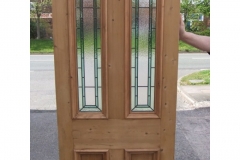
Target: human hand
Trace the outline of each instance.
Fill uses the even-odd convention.
[[[180,13],[179,26],[179,39],[184,42],[194,47],[204,51],[210,52],[210,37],[208,36],[199,35],[189,32],[188,33],[185,29],[185,25],[182,19],[182,17]]]
[[[185,25],[182,18],[182,16],[180,13],[179,29],[179,38],[181,41],[186,33],[185,29]]]

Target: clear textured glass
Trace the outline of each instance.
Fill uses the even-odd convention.
[[[89,105],[95,105],[96,104],[95,99],[95,89],[93,88],[86,88],[86,104]]]
[[[79,98],[79,110],[85,112],[98,111],[100,112],[102,108],[102,100],[99,99],[102,98],[101,85],[101,22],[100,17],[101,13],[100,4],[101,0],[76,0],[76,30],[77,52],[78,74]]]
[[[139,0],[139,7],[149,7],[149,0]]]
[[[92,8],[93,6],[93,4],[94,0],[83,0],[83,7],[88,7]],[[81,1],[82,0],[80,0],[80,1]]]
[[[144,112],[154,111],[154,96],[155,74],[155,40],[156,12],[156,0],[132,0],[132,23],[131,44],[132,48],[131,65],[131,107],[132,111],[146,111]]]
[[[139,92],[138,97],[138,104],[141,105],[147,105],[147,89],[149,88],[145,87],[138,87],[138,94]]]

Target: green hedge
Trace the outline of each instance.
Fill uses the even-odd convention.
[[[52,31],[50,27],[49,23],[48,23],[45,21],[41,19],[40,22],[40,38],[49,38],[49,36],[52,36]],[[36,39],[37,37],[37,28],[36,19],[30,19],[30,38],[32,39]]]

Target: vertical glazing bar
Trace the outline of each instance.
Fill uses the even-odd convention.
[[[97,52],[98,54],[97,43],[98,36],[97,33],[97,27],[98,29],[97,22],[97,1],[95,0],[93,0],[93,20],[94,28],[93,26],[94,32],[94,75],[95,79],[94,77],[95,84],[94,82],[95,86],[95,103],[96,107],[100,106],[98,104],[98,57]]]
[[[135,105],[133,106],[137,106],[138,104],[138,45],[139,39],[138,41],[139,35],[139,0],[136,0],[135,5]]]
[[[85,63],[84,54],[84,30],[83,25],[84,27],[83,22],[83,0],[80,0],[80,36],[81,52],[81,60],[82,76],[81,74],[82,82],[82,108],[84,108],[86,104],[86,97],[85,92],[86,94],[85,85],[85,65],[84,61]]]
[[[153,1],[151,0],[149,0],[149,26],[148,30],[149,28],[148,39],[148,95],[147,102],[148,106],[152,108],[151,103],[151,72],[152,62],[151,64],[152,60],[152,15]]]

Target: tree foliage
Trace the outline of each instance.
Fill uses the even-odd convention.
[[[182,0],[181,7],[181,13],[183,13],[184,17],[184,23],[187,24],[187,21],[191,18],[192,14],[196,13],[197,8],[195,4],[194,4],[192,0]]]
[[[181,13],[182,13],[184,17],[184,21],[186,28],[186,30],[191,31],[193,30],[191,29],[195,28],[195,30],[202,30],[206,29],[207,23],[207,19],[205,19],[210,17],[210,0],[182,0],[181,5]],[[204,15],[204,22],[200,21],[199,20],[199,19],[201,15]],[[194,25],[194,27],[192,26],[190,28],[190,21],[192,25],[193,23]],[[199,24],[199,26],[195,26],[198,25]],[[196,23],[197,22],[198,22],[200,23]],[[200,28],[202,29],[199,29]]]
[[[210,0],[202,0],[201,2],[197,4],[197,8],[199,9],[199,13],[200,11],[203,15],[204,13],[204,16],[210,17]]]
[[[37,0],[34,2],[30,3],[30,10],[31,18],[36,18],[37,30],[37,39],[40,39],[41,35],[40,37],[40,17],[41,15],[44,11],[48,7],[52,4],[51,0]]]

